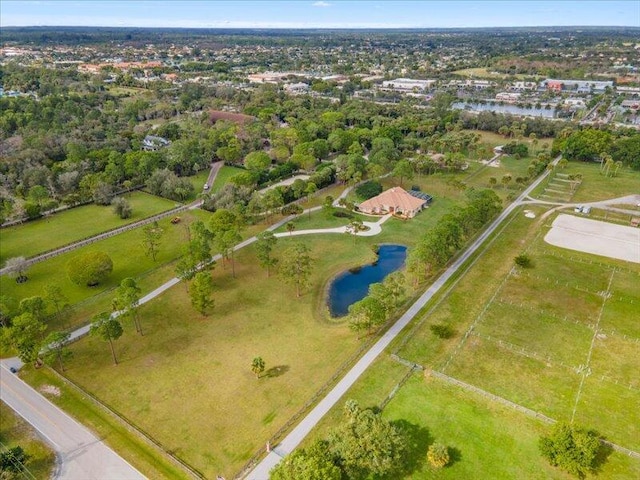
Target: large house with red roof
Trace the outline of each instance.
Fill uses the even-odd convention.
[[[364,213],[377,215],[391,214],[405,218],[412,218],[426,206],[432,198],[428,195],[418,192],[410,193],[399,187],[394,187],[385,191],[380,194],[361,203],[357,208]]]

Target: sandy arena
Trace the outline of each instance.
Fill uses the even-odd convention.
[[[623,226],[569,215],[561,214],[555,220],[552,225],[552,229],[548,232],[544,239],[549,244],[560,247],[592,254],[604,256],[636,263],[640,263],[640,229],[628,226]]]

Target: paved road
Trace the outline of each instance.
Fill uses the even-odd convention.
[[[62,480],[141,480],[146,478],[89,431],[9,371],[3,361],[0,367],[0,399],[6,403],[37,430],[56,451],[58,470],[54,478]]]
[[[356,381],[391,342],[423,308],[427,303],[458,270],[480,247],[484,242],[527,196],[534,189],[550,174],[548,169],[534,182],[511,204],[498,217],[473,243],[431,286],[365,354],[325,397],[318,404],[263,460],[244,479],[249,480],[268,480],[270,470],[279,463],[282,457],[292,452]],[[561,157],[557,157],[553,163],[558,162]]]

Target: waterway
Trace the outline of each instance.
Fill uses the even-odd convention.
[[[457,102],[452,105],[452,108],[460,110],[481,111],[492,111],[498,113],[506,113],[515,115],[548,118],[556,118],[555,109],[533,108],[525,108],[507,104],[505,105],[496,104],[492,105],[490,104],[468,103]]]

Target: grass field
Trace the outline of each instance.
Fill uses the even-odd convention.
[[[49,284],[58,284],[73,306],[79,304],[81,314],[95,314],[103,309],[111,310],[111,294],[107,292],[116,287],[123,278],[132,277],[139,277],[180,256],[186,237],[186,225],[197,218],[207,219],[210,213],[200,210],[181,213],[182,223],[173,226],[168,218],[158,222],[165,230],[156,263],[145,255],[142,243],[142,230],[138,228],[124,233],[35,264],[28,269],[29,280],[25,283],[18,284],[11,278],[5,275],[0,278],[0,288],[4,294],[18,301],[24,298],[36,295],[42,295],[44,287]],[[111,257],[115,268],[106,281],[95,287],[82,287],[74,284],[67,278],[66,267],[68,263],[86,251],[103,251]],[[90,300],[98,296],[97,304]],[[75,323],[73,318],[67,325]],[[51,325],[55,327],[66,326],[62,325]],[[89,302],[88,306],[80,302]]]
[[[98,437],[149,478],[158,479],[179,480],[192,478],[168,459],[163,453],[136,434],[112,415],[87,398],[85,394],[74,388],[70,384],[48,369],[40,369],[35,371],[30,368],[23,368],[20,373],[21,378],[40,391],[46,386],[50,392],[52,386],[60,392],[60,395],[44,394],[49,400],[90,428]],[[46,476],[37,476],[36,478],[50,478]]]
[[[175,202],[158,197],[142,192],[138,191],[123,195],[130,203],[132,207],[132,217],[124,220],[115,214],[110,206],[100,206],[93,204],[78,207],[55,214],[50,217],[44,218],[13,227],[0,229],[0,241],[2,245],[0,252],[0,260],[3,264],[6,259],[18,256],[29,257],[105,231],[131,223],[175,207]]]
[[[600,165],[596,163],[577,162],[570,162],[566,168],[556,170],[560,173],[570,175],[580,174],[583,177],[582,182],[571,199],[572,203],[590,202],[611,199],[637,193],[640,192],[640,176],[638,173],[626,168],[621,168],[615,177],[606,177],[600,173]],[[542,194],[548,182],[544,181],[532,194],[532,197],[537,198]],[[624,208],[634,209],[634,206],[631,205]]]
[[[497,78],[502,79],[512,77],[523,80],[525,79],[538,78],[542,78],[536,75],[528,75],[520,74],[508,75],[503,73],[490,71],[489,69],[482,67],[477,67],[475,68],[469,68],[455,71],[452,73],[459,75],[471,78]]]
[[[374,257],[368,244],[337,236],[305,238],[318,262],[312,280],[313,288],[300,299],[277,277],[267,278],[264,270],[257,266],[252,247],[238,252],[236,280],[219,265],[213,272],[215,287],[215,306],[206,319],[193,311],[183,285],[178,285],[148,304],[141,307],[141,316],[146,335],[138,337],[127,323],[124,336],[115,344],[121,364],[113,368],[107,345],[98,339],[88,338],[73,345],[74,356],[67,371],[68,375],[145,430],[179,456],[209,476],[222,473],[231,475],[318,389],[360,344],[346,326],[324,321],[324,290],[327,280],[348,267],[369,262]],[[260,354],[267,363],[267,374],[258,381],[249,369],[251,359]],[[284,238],[279,241],[279,251],[294,240]]]
[[[229,179],[236,175],[245,171],[243,169],[235,167],[224,165],[220,170],[217,175],[215,180],[211,186],[211,192],[216,192],[220,190],[227,182],[228,184]]]
[[[0,402],[0,450],[4,451],[7,448],[12,448],[18,446],[22,447],[26,454],[30,457],[26,463],[24,468],[32,475],[23,478],[30,478],[43,479],[50,478],[52,473],[55,462],[55,454],[47,444],[37,435],[36,431],[3,402]]]
[[[570,421],[575,407],[575,421],[596,430],[608,440],[636,451],[640,450],[640,417],[636,407],[640,402],[640,387],[637,373],[640,369],[640,329],[637,325],[637,306],[640,302],[640,267],[634,264],[562,250],[545,244],[542,239],[553,218],[547,219],[544,227],[540,220],[526,219],[520,211],[486,252],[443,299],[415,321],[422,322],[394,341],[391,349],[407,360],[435,369],[509,400],[562,421]],[[537,449],[537,438],[549,428],[539,421],[432,377],[425,380],[419,373],[415,373],[384,409],[384,415],[420,433],[424,449],[432,441],[444,442],[454,450],[454,464],[444,470],[434,471],[414,458],[415,470],[405,478],[570,478],[542,461]],[[382,356],[342,400],[353,398],[368,406],[380,405],[407,372],[407,367]],[[640,475],[640,462],[614,451],[598,469],[598,478],[635,479]],[[321,423],[309,439],[326,436],[329,429],[341,421],[341,401]],[[513,270],[513,257],[527,249],[534,263],[533,269]],[[440,322],[449,325],[455,333],[453,338],[441,341],[428,328]],[[546,210],[541,207],[529,207],[539,216]],[[500,458],[491,459],[495,451]]]

